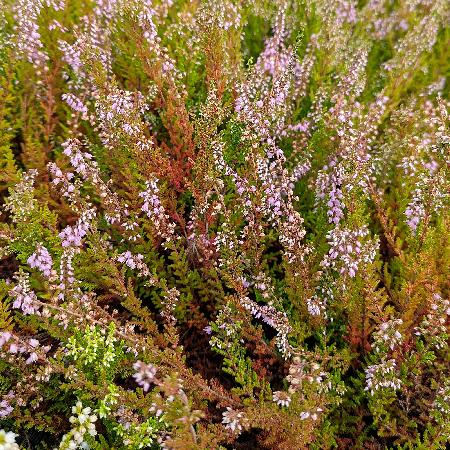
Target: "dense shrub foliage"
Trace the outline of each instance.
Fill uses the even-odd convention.
[[[322,449],[445,449],[450,439],[449,301],[450,289],[450,128],[450,2],[443,0],[4,0],[0,1],[0,357],[0,449]]]

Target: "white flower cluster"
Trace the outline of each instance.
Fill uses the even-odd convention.
[[[437,174],[430,176],[423,174],[417,183],[412,195],[412,198],[404,213],[406,217],[406,222],[414,234],[417,232],[417,228],[424,220],[426,216],[433,213],[437,213],[447,206],[449,198],[447,183],[447,177],[441,169]]]
[[[329,267],[336,270],[341,274],[354,278],[358,270],[361,265],[370,264],[374,259],[376,255],[378,244],[377,239],[370,239],[368,227],[364,226],[360,228],[353,230],[336,227],[327,234],[327,239],[330,246],[330,250],[323,260],[321,265],[325,267]]]
[[[333,282],[330,278],[326,283],[322,282],[317,286],[313,295],[309,298],[306,301],[307,308],[309,313],[313,316],[318,316],[322,317],[326,319],[327,317],[327,303],[332,301],[334,297],[332,286]],[[321,270],[317,275],[322,275]]]
[[[317,388],[319,392],[325,392],[331,389],[331,384],[329,381],[329,377],[327,372],[323,372],[321,366],[317,363],[313,361],[309,361],[298,356],[294,357],[291,365],[289,368],[289,374],[286,378],[290,384],[289,391],[291,393],[302,390],[303,383],[307,382],[311,384],[316,384]]]
[[[291,330],[287,316],[284,311],[278,311],[271,303],[264,305],[260,305],[244,295],[240,300],[241,305],[257,319],[261,319],[265,323],[277,331],[276,342],[278,348],[284,358],[288,358],[290,356],[291,348],[287,338]]]
[[[278,406],[285,407],[289,407],[289,406],[291,402],[291,398],[289,394],[287,392],[283,391],[277,391],[273,392],[273,400]]]
[[[404,322],[400,319],[393,319],[383,323],[379,327],[378,331],[374,332],[374,346],[376,353],[388,349],[393,350],[397,345],[401,344],[402,340],[402,336],[398,329]]]
[[[423,318],[421,323],[415,330],[415,334],[418,336],[423,336],[430,344],[438,349],[447,347],[448,335],[446,324],[450,313],[450,301],[441,297],[442,296],[436,293],[433,296],[433,300],[428,314]]]
[[[235,433],[240,434],[246,425],[248,420],[241,411],[237,411],[227,406],[227,410],[222,414],[223,417],[222,422],[227,430],[229,430]]]
[[[396,363],[394,359],[384,360],[379,364],[368,366],[365,371],[366,375],[366,385],[365,390],[370,392],[371,395],[374,395],[375,391],[382,389],[391,389],[396,390],[400,389],[401,381],[396,375]]]
[[[16,434],[10,431],[8,432],[2,429],[0,431],[0,450],[19,450],[19,446],[18,445],[15,441],[17,434]]]
[[[95,423],[97,420],[97,416],[91,413],[91,407],[83,407],[82,402],[78,401],[75,406],[72,407],[72,412],[73,414],[69,419],[73,427],[69,433],[65,434],[60,444],[59,448],[73,450],[79,448],[87,449],[89,446],[85,440],[86,433],[93,437],[96,436],[97,432],[95,428]]]
[[[300,414],[300,419],[302,420],[311,419],[314,421],[316,421],[323,410],[322,408],[318,408],[314,411],[302,411]]]
[[[441,386],[437,392],[435,400],[433,404],[434,408],[443,415],[450,418],[450,381],[447,380],[444,386]]]

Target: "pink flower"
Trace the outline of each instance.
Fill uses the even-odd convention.
[[[10,345],[9,349],[9,353],[14,354],[16,354],[18,351],[19,350],[17,345],[14,343]]]
[[[2,400],[0,403],[0,418],[3,418],[8,416],[13,410],[14,409],[7,400]]]
[[[30,364],[37,361],[38,359],[38,355],[34,352],[32,352],[29,356],[26,361],[26,364]]]
[[[154,383],[156,379],[157,368],[151,364],[147,364],[141,361],[137,361],[133,366],[136,372],[133,376],[138,385],[142,386],[144,391],[149,391],[150,385]]]
[[[0,333],[0,347],[1,347],[10,340],[11,336],[11,333],[7,331]]]
[[[225,428],[235,433],[240,434],[245,426],[248,424],[248,420],[241,411],[237,411],[229,407],[228,406],[226,411],[222,413],[222,424],[224,424]]]
[[[9,291],[10,296],[14,298],[13,304],[13,308],[21,309],[24,315],[33,314],[37,313],[37,309],[36,302],[37,298],[36,295],[29,285],[28,275],[22,272],[21,271],[17,277],[18,282],[16,286]]]
[[[50,277],[52,269],[52,259],[48,251],[45,247],[40,244],[38,244],[36,251],[28,258],[27,262],[31,268],[35,268],[41,271],[47,278]]]

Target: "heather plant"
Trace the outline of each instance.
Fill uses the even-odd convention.
[[[275,1],[95,0],[2,0],[0,10],[0,450],[25,449],[346,449],[446,449],[450,442],[450,120],[450,6],[447,0],[279,0]]]

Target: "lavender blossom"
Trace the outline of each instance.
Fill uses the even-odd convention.
[[[24,315],[39,314],[38,307],[36,303],[37,297],[33,290],[30,287],[28,274],[23,272],[19,272],[17,276],[17,284],[9,291],[9,295],[14,299],[13,304],[12,303],[13,308],[20,309]]]
[[[368,238],[369,234],[368,228],[364,226],[356,230],[345,229],[338,227],[334,229],[327,234],[327,238],[331,248],[321,263],[323,267],[330,267],[338,271],[342,274],[351,277],[355,277],[360,265],[369,264],[374,260],[377,249],[377,240],[372,240]]]
[[[376,391],[384,389],[393,390],[398,390],[401,386],[401,380],[396,375],[396,363],[394,359],[382,360],[380,364],[368,366],[366,369],[366,385],[365,390],[369,392],[373,397]]]
[[[151,364],[147,364],[141,361],[137,361],[133,366],[134,370],[136,371],[133,377],[138,385],[142,387],[144,391],[148,391],[153,383],[154,384],[157,380],[156,376],[157,368]]]
[[[35,268],[41,271],[45,277],[49,278],[52,274],[52,266],[53,262],[51,256],[46,248],[42,245],[38,244],[36,251],[28,258],[27,262],[31,268]]]

